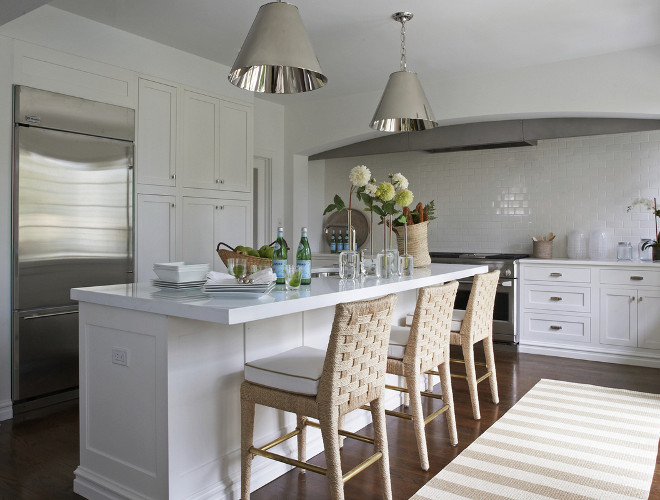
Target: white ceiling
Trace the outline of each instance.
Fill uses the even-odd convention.
[[[407,26],[408,69],[419,73],[422,83],[566,60],[660,44],[660,0],[452,0],[295,0],[322,67],[329,80],[325,88],[305,94],[306,100],[383,89],[389,74],[399,69],[400,27],[390,16],[396,11],[409,10],[415,14]],[[50,5],[110,26],[231,66],[263,0],[53,0]]]

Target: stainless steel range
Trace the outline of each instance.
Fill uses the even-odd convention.
[[[485,254],[458,252],[451,253],[445,252],[430,252],[432,263],[451,263],[488,265],[489,271],[500,269],[500,276],[496,296],[494,310],[493,341],[513,344],[518,342],[517,306],[518,288],[518,271],[517,260],[529,257],[529,254]],[[466,309],[472,283],[472,278],[460,279],[455,305],[456,309]]]

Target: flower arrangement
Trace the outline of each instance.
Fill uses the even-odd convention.
[[[364,191],[366,186],[368,185],[371,179],[371,171],[364,165],[359,165],[354,167],[349,174],[349,180],[351,181],[351,185],[349,193],[349,197],[348,210],[351,210],[352,202],[352,196],[353,192],[356,187],[360,190]],[[339,195],[335,195],[332,203],[327,206],[322,215],[335,211],[340,211],[346,209],[346,205]],[[358,197],[360,196],[358,191]]]
[[[627,207],[627,212],[631,212],[634,207],[640,205],[651,211],[653,213],[655,222],[655,241],[647,241],[642,244],[642,250],[651,247],[654,249],[654,255],[656,250],[660,250],[660,234],[658,231],[658,218],[660,218],[660,211],[657,206],[657,200],[654,196],[652,200],[648,198],[638,198],[634,200],[632,204]]]

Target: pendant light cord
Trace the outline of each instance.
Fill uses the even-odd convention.
[[[401,71],[407,71],[406,59],[405,36],[405,18],[402,18],[400,22],[401,22],[401,52],[400,67]]]

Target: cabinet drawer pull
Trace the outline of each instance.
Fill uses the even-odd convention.
[[[550,277],[562,277],[562,273],[554,272],[552,273],[550,273]]]
[[[643,279],[643,277],[641,276],[630,276],[630,280],[635,281],[642,281]]]
[[[564,299],[562,298],[563,297],[554,296],[550,297],[550,300],[552,301],[559,302],[557,301],[561,301]]]
[[[550,328],[552,330],[559,331],[557,330],[562,330],[562,326],[555,325],[551,325]]]

